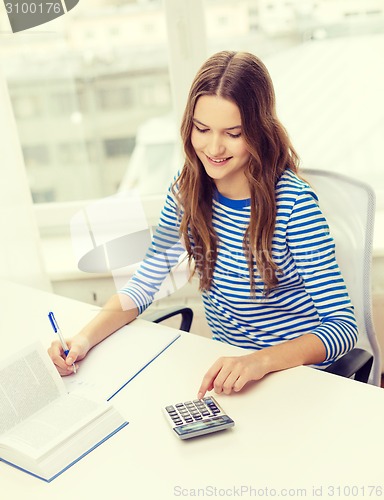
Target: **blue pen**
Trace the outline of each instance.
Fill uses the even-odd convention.
[[[69,352],[69,349],[62,334],[60,329],[56,320],[53,312],[49,312],[48,317],[55,333],[58,334],[60,342],[64,352],[65,356],[67,356]],[[73,365],[73,372],[76,373],[76,367],[74,362]]]

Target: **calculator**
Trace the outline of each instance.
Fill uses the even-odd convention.
[[[226,414],[213,397],[205,397],[201,399],[196,399],[184,402],[166,406],[164,412],[167,419],[173,430],[180,439],[187,439],[223,430],[235,425],[234,421]]]

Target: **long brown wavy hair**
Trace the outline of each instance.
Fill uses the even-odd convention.
[[[203,95],[218,96],[231,101],[237,105],[241,116],[242,134],[251,157],[244,173],[249,183],[251,197],[251,213],[249,225],[244,235],[243,248],[248,264],[252,295],[255,291],[255,263],[263,283],[265,293],[277,284],[278,267],[272,259],[271,248],[275,225],[276,213],[275,186],[282,173],[287,169],[298,172],[299,159],[292,145],[285,129],[277,118],[275,106],[275,95],[272,80],[264,64],[254,55],[244,52],[222,51],[212,56],[203,64],[192,83],[182,121],[181,132],[185,155],[185,164],[173,187],[173,191],[181,208],[181,222],[180,231],[185,243],[190,263],[194,261],[194,269],[198,272],[201,290],[209,290],[211,283],[218,251],[217,238],[212,222],[212,201],[214,194],[214,181],[208,176],[191,143],[192,121],[197,100]]]

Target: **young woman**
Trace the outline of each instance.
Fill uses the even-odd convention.
[[[198,391],[198,398],[213,389],[218,393],[240,391],[248,381],[261,379],[267,373],[301,365],[326,366],[354,347],[357,339],[357,329],[352,306],[334,255],[334,245],[315,193],[298,174],[298,158],[283,127],[276,116],[274,89],[267,69],[258,58],[250,53],[225,52],[216,53],[204,63],[192,84],[181,127],[185,156],[185,165],[169,190],[157,232],[144,262],[125,288],[111,298],[97,316],[83,330],[68,341],[71,351],[65,360],[59,343],[53,342],[49,352],[60,373],[64,375],[73,372],[72,363],[82,359],[91,348],[119,328],[133,320],[147,308],[171,267],[186,250],[192,267],[198,275],[207,318],[215,339],[245,348],[243,356],[219,358],[205,375]]]

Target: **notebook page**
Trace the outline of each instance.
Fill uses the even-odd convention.
[[[94,347],[88,354],[85,359],[79,362],[79,369],[77,373],[63,378],[67,391],[71,393],[75,392],[108,400],[115,395],[118,391],[172,344],[181,335],[178,330],[162,325],[156,325],[146,320],[136,320],[119,330]]]

